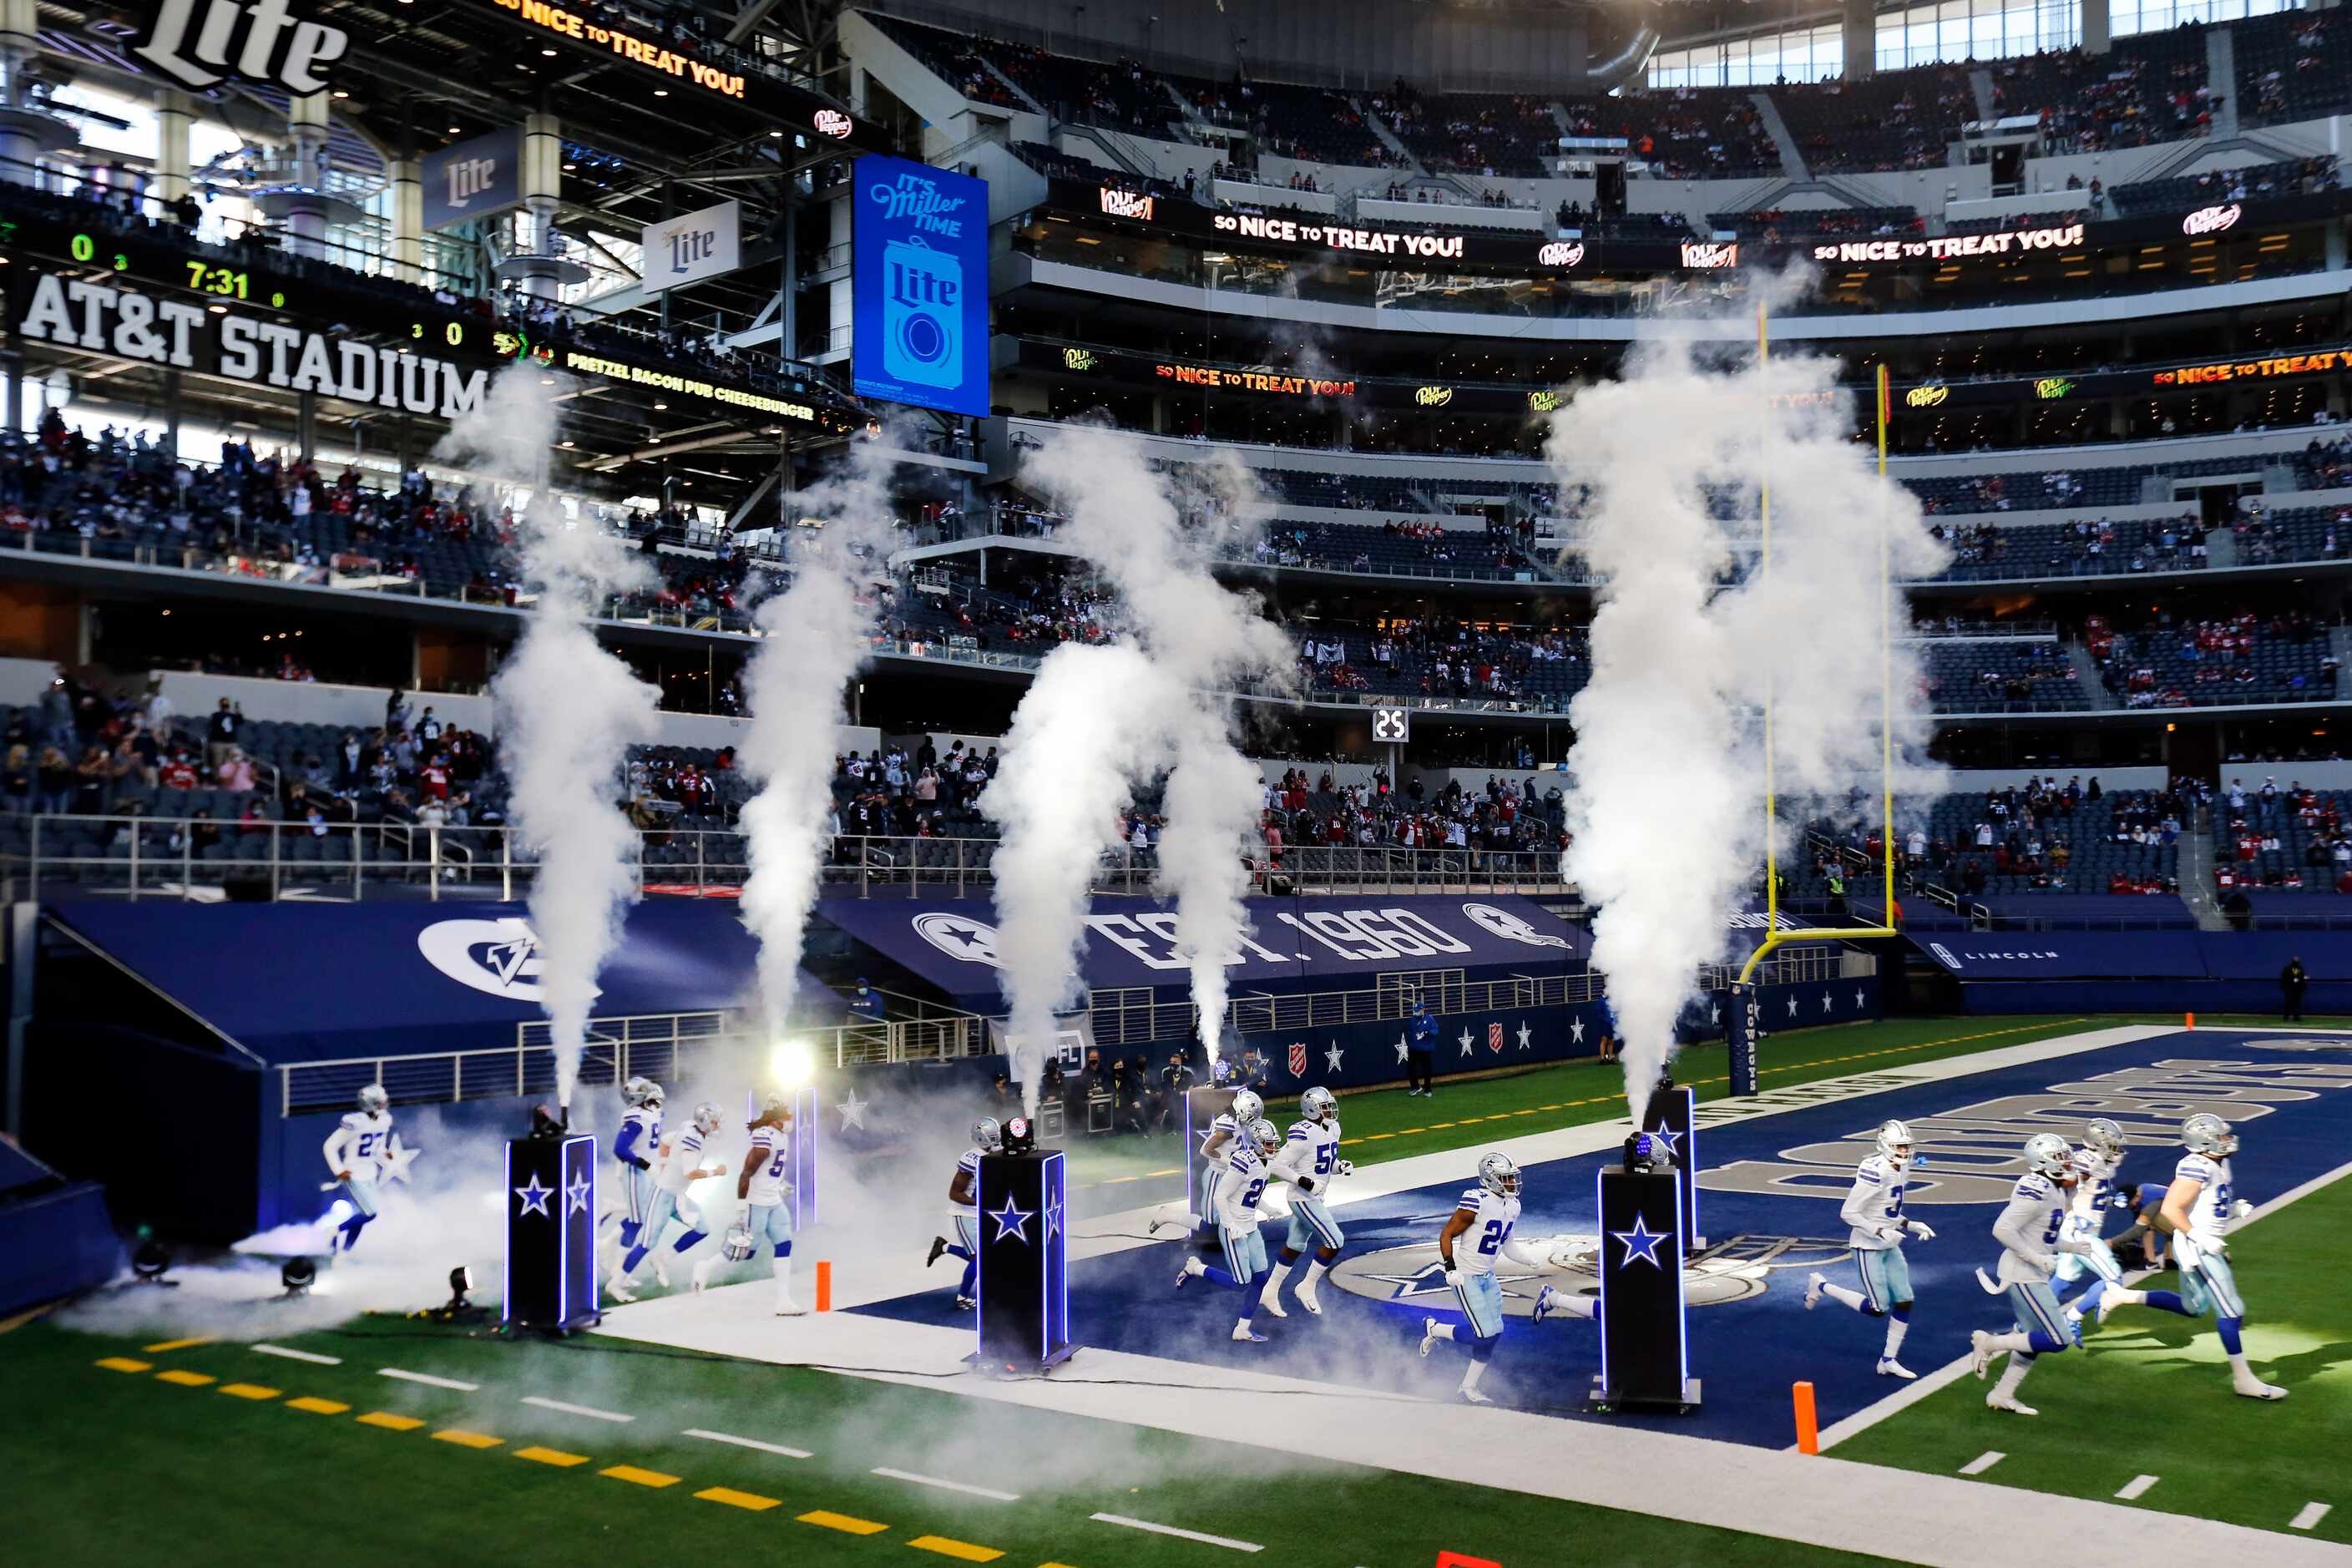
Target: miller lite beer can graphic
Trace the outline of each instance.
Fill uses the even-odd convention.
[[[961,305],[964,280],[960,261],[926,245],[919,236],[889,241],[885,249],[884,358],[886,372],[893,377],[927,385],[953,386],[960,382],[963,355]]]

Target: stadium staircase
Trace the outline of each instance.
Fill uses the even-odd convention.
[[[1767,92],[1759,90],[1750,95],[1750,102],[1758,110],[1774,143],[1783,166],[1783,172],[1791,181],[1805,182],[1811,177],[1798,143],[1776,105]]]
[[[2106,689],[2098,666],[2085,645],[2077,639],[2065,644],[2068,658],[2078,681],[2086,694],[2093,710],[2110,710],[2117,706],[2114,695]]]
[[[2222,26],[2206,28],[2205,42],[2208,59],[2208,82],[2220,85],[2223,89],[2210,104],[2211,119],[2208,141],[2219,142],[2238,137],[2240,123],[2232,29]]]
[[[1349,95],[1347,100],[1364,126],[1400,160],[1402,166],[1419,175],[1426,175],[1427,172],[1411,150],[1388,124],[1383,117],[1367,108],[1359,95]]]
[[[2177,876],[2181,898],[2203,931],[2218,931],[2231,929],[2229,921],[2221,909],[2215,893],[2212,871],[2213,847],[2210,808],[2200,805],[2194,814],[2193,823],[2178,842]]]
[[[1086,140],[1097,146],[1118,168],[1140,179],[1157,178],[1156,168],[1148,157],[1135,150],[1124,136],[1103,128],[1074,121],[1050,121],[1055,132],[1067,137]]]

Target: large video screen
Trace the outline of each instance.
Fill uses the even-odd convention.
[[[854,176],[854,386],[858,395],[964,415],[986,416],[990,409],[987,294],[988,187],[982,180],[892,157],[869,154],[856,161]]]

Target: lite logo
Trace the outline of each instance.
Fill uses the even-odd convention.
[[[490,191],[499,177],[496,160],[485,157],[452,160],[446,168],[446,205],[460,210]]]
[[[351,38],[343,29],[294,16],[288,0],[254,0],[248,6],[236,0],[161,0],[130,52],[173,81],[196,90],[209,89],[229,76],[278,84],[298,98],[314,95],[331,85],[328,67],[346,54]]]
[[[719,237],[714,229],[690,229],[675,232],[669,237],[670,270],[675,274],[682,274],[699,263],[709,260],[716,254]]]

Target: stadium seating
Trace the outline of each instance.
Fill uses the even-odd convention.
[[[1857,80],[1774,87],[1771,95],[1811,171],[1819,172],[1879,168],[1913,169],[1943,165],[1948,144],[1958,139],[1961,123],[1978,118],[1965,67],[1932,66]]]
[[[2332,14],[2293,10],[2237,23],[2231,30],[2241,122],[2259,127],[2352,110],[2352,24]]]

